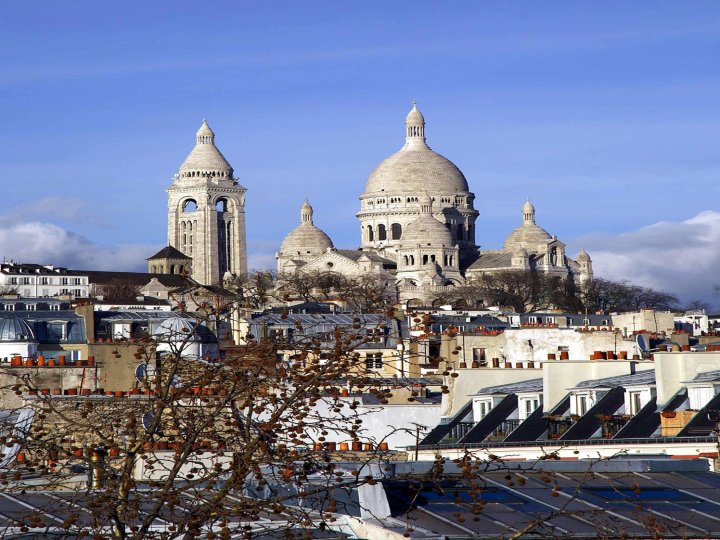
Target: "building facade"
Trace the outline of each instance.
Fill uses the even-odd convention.
[[[88,296],[89,278],[87,273],[69,270],[65,268],[50,265],[28,264],[11,262],[0,265],[0,286],[5,294],[16,294],[24,298],[46,298],[58,296],[64,296],[76,298]]]

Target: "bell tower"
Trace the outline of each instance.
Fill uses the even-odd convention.
[[[196,144],[181,166],[168,190],[168,244],[192,259],[192,279],[204,285],[220,284],[227,273],[233,275],[243,275],[247,273],[247,262],[245,216],[244,210],[246,189],[239,184],[232,167],[215,145],[215,135],[205,120],[196,134]]]

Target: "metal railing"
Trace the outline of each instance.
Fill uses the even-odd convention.
[[[635,438],[611,439],[598,438],[594,439],[570,440],[540,440],[509,442],[454,443],[443,443],[427,445],[419,445],[417,450],[452,449],[491,448],[534,447],[559,447],[605,445],[638,445],[661,444],[704,443],[717,443],[718,439],[714,436],[679,437]]]

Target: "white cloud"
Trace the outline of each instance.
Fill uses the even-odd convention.
[[[700,299],[712,304],[718,302],[714,295],[714,286],[720,284],[718,272],[720,259],[720,212],[705,211],[689,219],[678,222],[660,222],[629,232],[617,235],[599,234],[585,236],[569,242],[574,251],[584,246],[592,258],[595,275],[615,280],[626,279],[636,284],[660,289],[677,294],[683,300]]]
[[[99,246],[86,238],[54,224],[36,221],[9,224],[3,219],[0,223],[0,255],[8,260],[12,259],[18,262],[59,265],[75,269],[127,271],[146,271],[145,259],[157,251],[159,246],[140,244],[131,244],[108,247]]]

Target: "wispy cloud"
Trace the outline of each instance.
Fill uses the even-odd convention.
[[[665,290],[677,294],[684,300],[697,298],[716,304],[715,287],[720,285],[720,277],[717,270],[720,266],[720,212],[704,211],[689,219],[677,222],[668,221],[658,222],[631,232],[616,235],[602,234],[589,235],[575,239],[567,244],[574,250],[585,247],[592,257],[596,275],[616,280],[626,279],[636,284]]]

